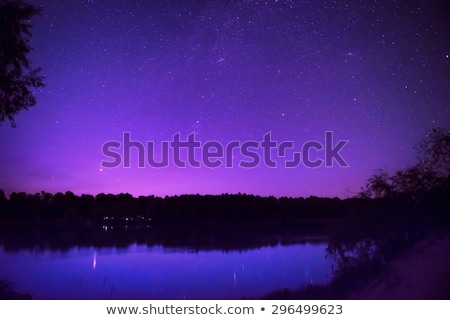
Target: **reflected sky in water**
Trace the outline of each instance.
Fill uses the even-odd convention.
[[[16,291],[32,294],[34,299],[226,299],[257,298],[273,290],[284,288],[296,288],[309,283],[325,283],[331,279],[331,262],[325,259],[325,243],[282,245],[244,251],[197,250],[140,245],[132,245],[127,248],[74,248],[66,252],[50,251],[21,251],[13,253],[5,252],[0,246],[0,278],[11,281]]]

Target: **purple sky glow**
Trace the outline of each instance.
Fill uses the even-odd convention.
[[[30,58],[34,66],[42,67],[47,86],[36,92],[38,104],[16,117],[17,129],[6,122],[0,126],[0,187],[8,194],[14,191],[38,192],[111,193],[127,192],[135,195],[157,195],[247,193],[268,196],[311,196],[346,197],[359,190],[374,169],[383,168],[391,172],[415,163],[414,146],[430,128],[450,125],[450,42],[449,13],[435,1],[167,1],[63,1],[29,0],[32,4],[44,6],[42,15],[34,18],[31,45],[35,49]],[[316,168],[268,168],[263,165],[253,169],[233,168],[178,168],[172,165],[167,168],[124,168],[102,169],[102,144],[110,140],[121,141],[123,132],[130,132],[133,140],[166,142],[179,131],[183,140],[193,131],[199,141],[217,140],[225,144],[232,140],[261,140],[268,131],[276,141],[292,140],[297,147],[309,140],[323,141],[325,131],[333,131],[335,139],[350,140],[341,153],[350,167]]]

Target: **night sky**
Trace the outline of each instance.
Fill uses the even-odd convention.
[[[35,67],[40,66],[47,86],[35,92],[38,104],[16,116],[17,128],[4,121],[0,128],[0,187],[8,194],[14,191],[37,192],[112,193],[128,192],[134,195],[158,195],[242,193],[281,196],[311,196],[346,197],[357,191],[377,167],[393,172],[415,163],[414,145],[432,128],[449,125],[450,77],[450,12],[436,1],[232,1],[57,1],[29,0],[31,4],[44,6],[42,15],[32,19],[31,61]],[[230,141],[262,140],[265,133],[270,132],[274,141],[293,141],[297,148],[310,139],[324,143],[325,131],[333,131],[335,140],[350,140],[341,153],[350,167],[325,167],[269,168],[261,164],[256,168],[177,168],[173,165],[163,169],[137,168],[137,159],[132,157],[132,168],[101,168],[101,161],[109,159],[101,153],[102,144],[110,140],[122,141],[122,132],[130,132],[132,140],[161,142],[170,140],[178,131],[184,141],[193,131],[199,141],[217,140],[225,144]]]

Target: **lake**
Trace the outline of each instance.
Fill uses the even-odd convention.
[[[34,299],[180,299],[229,299],[258,298],[274,290],[286,288],[294,289],[304,285],[326,283],[331,280],[332,262],[325,258],[326,243],[319,241],[303,242],[286,245],[279,244],[243,250],[230,250],[178,248],[158,245],[132,244],[124,248],[110,247],[75,247],[65,250],[51,250],[23,249],[14,251],[6,250],[0,246],[0,279],[12,282],[14,290],[20,293],[30,293]]]

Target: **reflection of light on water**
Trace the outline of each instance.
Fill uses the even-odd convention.
[[[93,267],[94,271],[96,269],[97,259],[97,254],[95,250],[93,258]]]
[[[305,275],[306,279],[309,279],[310,284],[313,285],[313,279],[311,274],[311,277],[308,269],[305,269]]]
[[[54,252],[49,250],[36,253],[22,251],[18,257],[19,261],[30,261],[31,263],[23,264],[23,268],[30,266],[38,268],[36,272],[24,272],[25,280],[17,274],[16,282],[27,281],[35,285],[36,298],[46,297],[91,299],[120,298],[126,295],[145,299],[149,297],[180,298],[189,298],[198,297],[236,299],[253,296],[257,297],[279,288],[288,288],[292,289],[313,283],[328,283],[330,276],[324,277],[331,267],[323,257],[325,250],[325,245],[314,247],[307,245],[298,245],[249,249],[244,253],[235,250],[225,253],[219,250],[202,251],[192,247],[172,248],[159,245],[148,246],[144,244],[133,243],[125,248],[117,247],[100,248],[95,246],[83,247],[75,247],[66,253]],[[0,250],[0,273],[12,265],[15,257]],[[76,270],[77,278],[60,280],[51,269],[58,269],[70,271]],[[42,288],[42,284],[30,275],[34,274],[42,274],[56,285]],[[107,264],[96,270],[98,251],[102,255],[102,259],[107,259]],[[90,273],[87,264],[90,256],[91,260]],[[240,286],[237,285],[237,276],[239,272]],[[33,263],[35,261],[42,261],[45,263]],[[56,267],[45,269],[48,265]],[[232,282],[229,282],[231,272]]]

